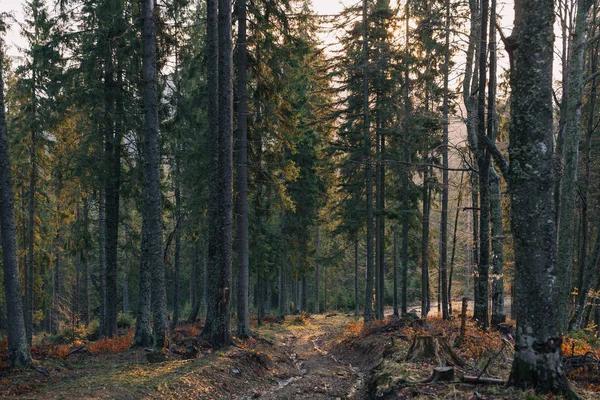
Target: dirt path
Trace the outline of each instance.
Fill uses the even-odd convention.
[[[258,398],[263,399],[356,399],[356,394],[362,386],[363,374],[352,366],[339,360],[330,353],[331,348],[339,341],[343,334],[346,324],[331,323],[335,317],[328,319],[321,317],[319,319],[312,321],[310,326],[305,329],[301,329],[284,332],[278,341],[285,350],[292,358],[296,364],[299,374],[279,383],[266,391]]]

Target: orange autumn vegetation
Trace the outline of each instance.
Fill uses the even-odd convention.
[[[133,332],[134,331],[130,330],[127,335],[123,336],[110,338],[106,338],[90,344],[87,346],[90,352],[95,355],[102,354],[113,354],[122,352],[128,350],[131,346],[133,342]]]
[[[562,349],[563,355],[567,357],[572,356],[581,356],[590,353],[600,356],[600,349],[592,347],[585,339],[580,338],[576,338],[564,337],[562,344]]]

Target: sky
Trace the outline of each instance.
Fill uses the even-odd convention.
[[[343,8],[342,0],[313,0],[313,6],[317,13],[327,15],[339,13]],[[12,23],[11,28],[5,38],[6,43],[8,47],[8,54],[11,56],[18,56],[18,48],[19,46],[23,47],[25,43],[19,33],[19,27]],[[25,0],[0,0],[0,13],[5,12],[9,12],[13,14],[17,20],[22,20],[22,4]],[[324,41],[329,41],[334,38],[323,38]]]

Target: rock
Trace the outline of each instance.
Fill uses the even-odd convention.
[[[229,372],[231,372],[231,374],[235,376],[240,375],[240,371],[237,369],[233,369]]]

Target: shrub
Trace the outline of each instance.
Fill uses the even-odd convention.
[[[133,332],[127,333],[127,335],[118,337],[110,338],[106,338],[91,344],[88,347],[91,353],[96,354],[113,354],[122,352],[128,350],[131,346],[133,342]]]
[[[100,327],[99,320],[95,319],[90,322],[88,326],[86,331],[85,340],[90,341],[95,341],[99,339],[100,335]]]
[[[134,317],[129,314],[125,313],[123,313],[122,312],[118,314],[117,323],[118,328],[124,329],[128,329],[134,327],[135,323]]]

